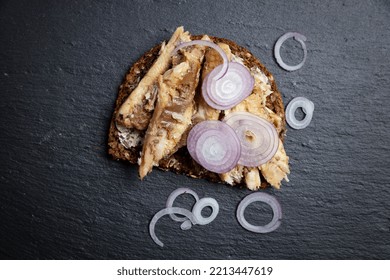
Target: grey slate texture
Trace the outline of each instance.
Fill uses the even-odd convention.
[[[388,108],[390,101],[390,1],[183,1],[77,1],[4,1],[0,5],[0,117],[0,257],[4,259],[389,259],[390,253],[390,128]],[[247,48],[273,73],[286,105],[295,96],[305,96],[315,103],[314,117],[309,127],[303,130],[288,129],[285,146],[291,161],[290,183],[284,183],[280,191],[267,188],[266,192],[276,196],[283,207],[283,222],[278,231],[259,236],[241,228],[234,217],[238,202],[251,191],[155,170],[143,181],[138,180],[136,166],[109,159],[106,146],[108,127],[119,86],[128,68],[147,50],[169,37],[178,25],[182,25],[193,34],[207,34],[230,39]],[[201,196],[215,197],[220,205],[220,213],[214,222],[205,226],[194,226],[190,231],[181,231],[178,224],[165,217],[158,223],[156,231],[166,247],[159,248],[148,235],[148,224],[154,213],[163,208],[167,197],[176,187],[191,187]],[[277,65],[273,57],[273,47],[277,39],[287,31],[297,31],[307,36],[308,58],[303,68],[295,72],[286,72]],[[299,62],[302,53],[298,43],[290,40],[283,45],[282,54],[290,64]],[[269,210],[253,206],[248,209],[248,221],[262,223],[270,216]],[[189,197],[181,197],[177,204],[189,208],[192,201]]]

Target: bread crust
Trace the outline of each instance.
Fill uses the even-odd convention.
[[[142,148],[142,144],[127,150],[119,141],[119,134],[115,124],[115,118],[120,107],[138,84],[140,80],[147,72],[159,54],[161,44],[154,47],[145,53],[135,62],[126,75],[120,87],[110,125],[108,137],[108,152],[114,159],[128,161],[136,165]],[[227,39],[209,36],[215,43],[225,43],[229,46],[233,54],[242,58],[244,63],[248,68],[257,67],[268,77],[271,86],[272,92],[267,98],[266,103],[268,108],[282,118],[282,127],[279,136],[283,142],[286,128],[284,107],[282,97],[279,91],[272,75],[260,61],[248,50]],[[195,162],[191,157],[185,146],[171,156],[160,161],[158,168],[168,171],[172,171],[195,178],[202,178],[210,180],[214,182],[222,182],[218,174],[208,171]],[[262,176],[261,188],[265,188],[268,184]],[[193,35],[190,39],[195,40],[199,39],[204,35]],[[238,185],[245,186],[244,181]]]

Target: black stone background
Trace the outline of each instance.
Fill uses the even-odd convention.
[[[4,1],[0,1],[0,91],[1,95],[0,152],[0,257],[6,259],[356,259],[388,259],[390,254],[389,106],[390,102],[390,31],[390,1],[149,1]],[[257,235],[241,228],[234,215],[239,202],[249,191],[155,170],[143,181],[138,180],[136,166],[111,160],[107,154],[107,132],[118,88],[128,68],[147,50],[169,37],[176,27],[182,25],[193,34],[208,34],[231,39],[253,52],[274,75],[286,105],[295,96],[305,96],[315,103],[314,117],[309,127],[303,130],[288,129],[285,146],[291,161],[290,183],[284,183],[280,191],[267,188],[266,192],[276,196],[283,207],[283,222],[279,229],[269,234]],[[148,235],[148,224],[154,213],[163,208],[168,195],[177,187],[191,187],[201,196],[216,197],[220,205],[220,213],[214,222],[205,226],[195,226],[189,231],[181,231],[178,224],[165,217],[157,224],[156,233],[165,244],[165,248],[158,247]],[[307,36],[308,58],[303,68],[295,72],[287,72],[278,67],[273,57],[273,48],[277,39],[287,31],[297,31]],[[302,55],[299,43],[289,40],[283,45],[282,56],[291,64],[299,62]],[[257,204],[248,207],[247,218],[254,223],[265,223],[271,216],[270,210]],[[178,199],[177,205],[190,208],[191,198],[184,196]]]

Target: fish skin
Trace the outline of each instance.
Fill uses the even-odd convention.
[[[218,120],[221,114],[221,110],[215,109],[209,106],[204,99],[202,95],[200,90],[195,97],[196,104],[197,104],[196,108],[196,112],[192,118],[194,125],[202,121],[209,120]],[[211,48],[207,48],[205,55],[205,61],[202,70],[202,83],[206,77],[212,70],[224,62],[222,58],[217,51]],[[224,51],[227,56],[230,62],[232,55],[230,48],[227,44],[222,43],[218,43],[218,46]]]
[[[121,106],[117,113],[116,120],[117,124],[121,125],[127,128],[133,128],[139,130],[146,130],[151,119],[157,96],[156,86],[158,77],[166,71],[170,67],[172,60],[172,53],[175,47],[180,43],[190,41],[190,36],[188,32],[184,32],[184,28],[182,26],[177,28],[167,44],[162,44],[159,56],[149,70],[129,96]]]

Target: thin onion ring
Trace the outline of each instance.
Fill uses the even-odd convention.
[[[194,216],[197,221],[197,224],[204,225],[211,223],[216,217],[218,215],[219,211],[219,204],[214,198],[206,197],[201,199],[194,205],[192,212]],[[202,216],[201,211],[206,207],[210,207],[212,208],[212,212],[210,216],[206,218]]]
[[[267,233],[271,232],[275,230],[280,226],[282,217],[282,212],[281,207],[279,203],[276,198],[268,194],[264,193],[257,192],[246,196],[239,204],[236,213],[237,219],[241,226],[247,230],[252,232],[259,233]],[[273,217],[271,221],[267,225],[261,226],[256,226],[251,224],[246,220],[244,216],[244,212],[247,206],[252,203],[258,201],[263,202],[267,204],[272,208],[273,212]]]
[[[306,60],[307,54],[307,49],[305,43],[306,39],[307,40],[305,36],[299,33],[295,32],[288,32],[280,37],[277,41],[274,48],[274,55],[279,66],[288,71],[294,71],[300,69],[304,64]],[[303,60],[298,64],[294,66],[287,65],[282,59],[280,53],[280,49],[282,45],[287,39],[292,38],[292,37],[301,44],[304,54]]]
[[[154,242],[161,247],[165,246],[164,245],[158,238],[155,233],[155,226],[157,222],[162,216],[170,214],[179,214],[185,216],[190,220],[193,225],[197,224],[196,218],[194,216],[189,210],[182,208],[176,207],[172,207],[170,208],[166,208],[161,210],[154,215],[149,225],[149,229],[150,235]],[[187,229],[189,228],[185,228],[183,229]]]
[[[307,127],[310,123],[311,122],[314,110],[314,103],[308,99],[303,97],[297,97],[292,100],[291,100],[287,106],[286,111],[286,120],[290,127],[294,129],[303,129]],[[296,120],[295,114],[296,110],[301,107],[305,115],[304,119],[300,121]]]
[[[196,192],[188,188],[179,188],[175,190],[169,195],[169,196],[166,202],[166,208],[170,208],[173,207],[173,203],[178,196],[182,194],[189,194],[193,196],[197,202],[199,201],[199,197]],[[174,214],[170,214],[171,219],[178,222],[183,222],[187,220],[187,218],[183,217],[179,217]]]
[[[204,40],[192,40],[194,41],[185,42],[180,44],[174,49],[173,54],[175,54],[179,49],[190,46],[197,45],[201,45],[205,46],[210,47],[217,51],[220,56],[222,57],[223,61],[222,67],[219,73],[213,77],[214,80],[218,80],[224,76],[228,70],[228,58],[225,52],[216,44],[212,42]]]
[[[255,82],[253,77],[248,69],[242,64],[235,62],[228,62],[229,67],[228,70],[224,76],[218,80],[214,77],[219,74],[222,66],[220,65],[215,68],[207,75],[202,84],[202,95],[207,104],[213,108],[220,110],[224,110],[232,108],[250,95],[253,89]]]

